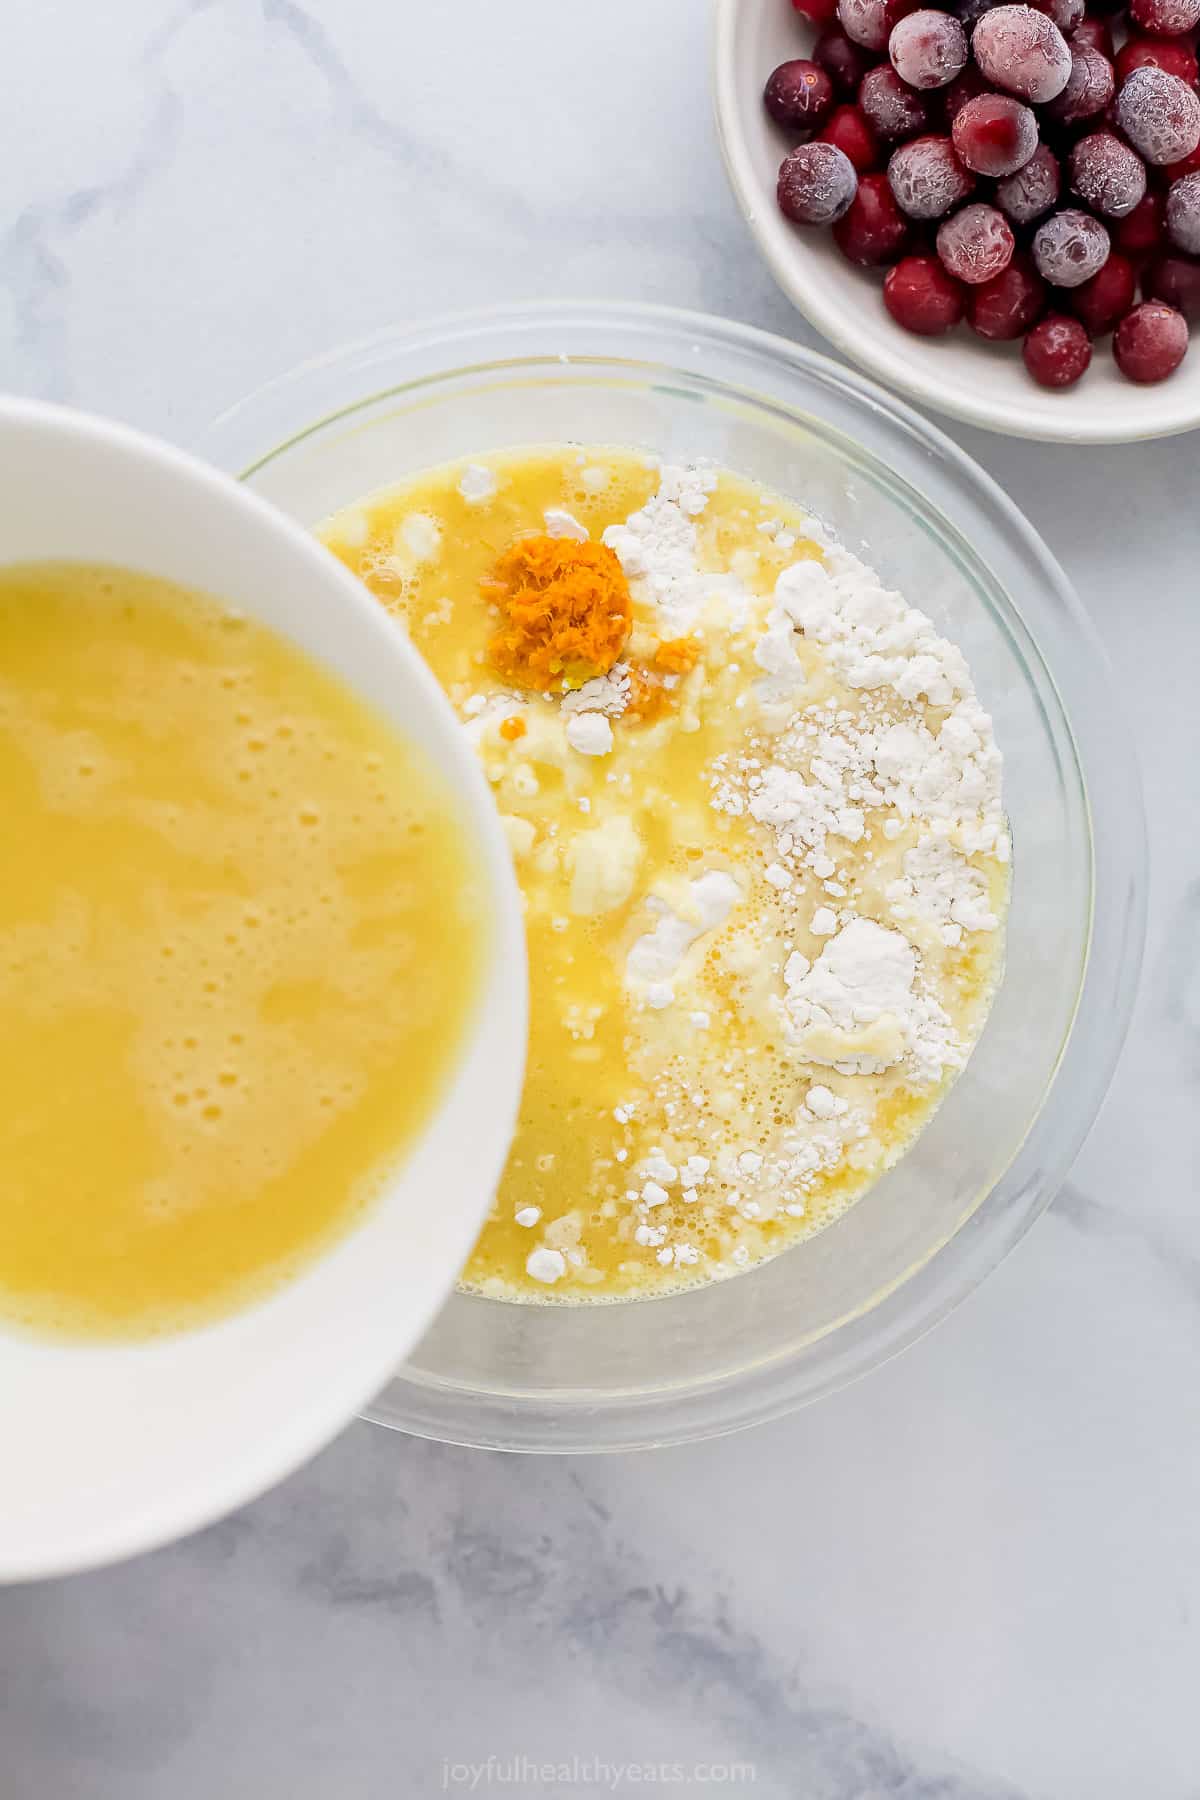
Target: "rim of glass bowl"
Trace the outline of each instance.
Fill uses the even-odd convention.
[[[1058,702],[1075,759],[1091,847],[1091,915],[1074,1019],[1040,1109],[1005,1170],[957,1230],[875,1303],[812,1340],[757,1364],[696,1382],[606,1395],[590,1391],[550,1395],[467,1388],[405,1367],[363,1416],[409,1432],[456,1443],[513,1450],[590,1452],[648,1447],[712,1436],[777,1417],[862,1375],[914,1342],[958,1305],[1016,1244],[1053,1198],[1094,1121],[1120,1053],[1138,984],[1145,923],[1146,826],[1135,754],[1097,635],[1064,573],[1032,527],[999,486],[941,430],[868,379],[814,352],[752,327],[693,312],[639,304],[544,302],[459,314],[435,322],[392,328],[316,358],[259,388],[215,420],[198,448],[245,480],[300,441],[364,408],[471,376],[557,363],[625,363],[636,377],[669,382],[671,375],[788,416],[847,450],[862,450],[891,474],[893,489],[990,571]],[[813,411],[813,388],[855,413],[855,441]]]

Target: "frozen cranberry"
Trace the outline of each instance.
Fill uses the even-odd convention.
[[[832,143],[846,155],[858,173],[862,174],[878,166],[881,154],[878,140],[869,122],[858,105],[845,104],[837,107],[818,135],[818,141]]]
[[[1148,161],[1156,165],[1171,163],[1189,155],[1200,143],[1200,96],[1179,77],[1151,65],[1132,71],[1119,90],[1115,105],[1116,122],[1134,148]]]
[[[1057,124],[1073,124],[1104,112],[1114,97],[1116,81],[1112,62],[1098,50],[1072,44],[1072,69],[1065,88],[1046,106],[1046,116]]]
[[[1141,30],[1152,36],[1167,38],[1178,37],[1195,29],[1200,23],[1200,0],[1130,0],[1129,10],[1131,22]]]
[[[810,135],[819,128],[832,108],[834,97],[833,85],[827,73],[812,60],[794,59],[778,66],[769,77],[764,90],[764,105],[771,118],[791,133]]]
[[[1008,94],[984,94],[968,101],[957,114],[952,125],[952,145],[964,165],[975,173],[990,177],[1001,177],[1011,174],[1028,162],[1038,144],[1038,127],[1035,113],[1028,107]]]
[[[1124,254],[1133,257],[1143,256],[1157,247],[1163,235],[1165,202],[1162,194],[1152,190],[1146,193],[1136,207],[1122,219],[1114,223],[1111,234],[1114,247]]]
[[[1186,176],[1173,183],[1166,196],[1165,217],[1167,235],[1174,247],[1190,255],[1200,254],[1200,172]]]
[[[963,291],[959,283],[951,278],[935,256],[912,256],[904,258],[889,270],[884,282],[883,293],[885,305],[894,320],[905,329],[917,335],[928,336],[942,335],[957,325],[963,314]]]
[[[944,87],[961,73],[969,58],[966,35],[960,23],[948,14],[930,9],[912,12],[896,24],[889,38],[888,52],[892,66],[904,82],[919,91]]]
[[[836,23],[826,27],[818,37],[813,49],[813,58],[828,75],[836,91],[848,97],[854,96],[863,77],[871,65],[870,54],[851,41]]]
[[[1085,17],[1070,35],[1069,42],[1072,49],[1085,47],[1097,50],[1111,62],[1114,54],[1114,46],[1111,28],[1105,19],[1098,17]]]
[[[887,176],[898,205],[909,217],[920,219],[940,218],[969,194],[974,184],[973,178],[960,161],[948,137],[925,136],[913,140],[895,151],[888,163]]]
[[[1167,255],[1156,259],[1149,265],[1143,277],[1143,291],[1147,299],[1163,301],[1180,312],[1191,323],[1200,319],[1200,263],[1180,256]]]
[[[1073,208],[1054,214],[1039,226],[1033,238],[1034,261],[1041,276],[1053,285],[1066,288],[1077,287],[1100,271],[1110,254],[1110,240],[1104,226],[1088,214]]]
[[[1195,83],[1200,72],[1195,51],[1189,44],[1171,41],[1158,41],[1150,38],[1130,37],[1116,54],[1115,68],[1118,84],[1123,84],[1135,70],[1145,67],[1157,67],[1191,84]]]
[[[997,204],[1015,224],[1029,224],[1039,218],[1058,202],[1061,189],[1061,173],[1058,158],[1046,145],[1040,145],[1029,160],[1021,169],[998,184],[995,197]]]
[[[979,19],[1001,1],[999,0],[954,0],[952,10],[963,25],[968,35],[972,32]]]
[[[972,62],[963,71],[944,91],[941,99],[946,126],[951,128],[958,113],[969,100],[990,91],[988,84]]]
[[[829,143],[810,143],[799,146],[784,159],[779,171],[777,194],[780,210],[794,223],[806,225],[827,225],[835,222],[847,212],[855,196],[858,179],[852,164],[840,149]]]
[[[836,15],[836,0],[791,0],[795,10],[815,25],[824,25]]]
[[[986,282],[969,288],[967,304],[968,323],[977,334],[992,341],[1009,341],[1024,335],[1040,316],[1045,306],[1046,288],[1029,258],[1017,253],[1006,268]]]
[[[898,20],[915,9],[915,0],[838,0],[837,12],[840,23],[848,36],[856,43],[869,50],[881,53],[886,49],[891,32]]]
[[[1121,321],[1114,336],[1113,353],[1118,367],[1129,380],[1142,384],[1155,383],[1168,377],[1181,363],[1187,351],[1189,333],[1187,322],[1181,313],[1161,301],[1147,301],[1133,308]]]
[[[910,225],[897,207],[886,174],[867,174],[859,181],[857,194],[845,216],[834,226],[833,237],[843,255],[851,262],[863,267],[879,267],[895,261],[905,247],[910,234]]]
[[[1035,9],[1047,15],[1064,34],[1069,34],[1077,29],[1084,19],[1086,10],[1085,0],[1030,0]]]
[[[858,102],[872,127],[881,140],[889,143],[909,138],[925,130],[929,122],[929,107],[924,98],[906,85],[890,65],[884,64],[873,69],[865,76],[859,89]]]
[[[1091,344],[1085,329],[1078,320],[1059,314],[1049,314],[1033,327],[1023,342],[1023,356],[1028,372],[1039,385],[1055,390],[1073,386],[1087,370],[1091,360]]]
[[[1069,301],[1071,311],[1078,317],[1093,338],[1111,331],[1133,304],[1136,290],[1136,275],[1132,263],[1120,253],[1112,253],[1097,274],[1070,292]]]
[[[1200,145],[1190,155],[1164,167],[1161,172],[1168,185],[1185,175],[1200,172]]]
[[[1069,154],[1069,170],[1072,189],[1094,210],[1107,217],[1122,218],[1133,210],[1146,193],[1146,169],[1140,158],[1112,132],[1096,132],[1080,140]]]
[[[1065,86],[1071,70],[1071,53],[1062,33],[1049,17],[1030,6],[1005,4],[992,9],[981,18],[972,37],[972,51],[977,65],[990,82],[1037,105],[1053,99]]]
[[[957,279],[973,286],[990,280],[1004,270],[1011,261],[1016,245],[1009,222],[994,206],[974,203],[963,208],[939,226],[936,241],[938,255],[947,271]]]

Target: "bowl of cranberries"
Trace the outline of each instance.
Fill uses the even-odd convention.
[[[974,424],[1030,438],[1102,443],[1164,435],[1200,426],[1200,343],[1189,353],[1189,333],[1200,326],[1200,0],[1039,0],[1037,5],[977,0],[716,0],[714,74],[718,128],[734,194],[774,274],[797,308],[836,346],[893,388]]]

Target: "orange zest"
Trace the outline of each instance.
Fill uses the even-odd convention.
[[[632,611],[628,585],[616,554],[605,545],[538,535],[518,539],[497,559],[491,580],[484,584],[484,593],[498,603],[505,622],[490,643],[489,652],[494,668],[519,687],[542,693],[563,693],[607,672],[618,659],[631,629]]]
[[[654,665],[665,673],[686,674],[695,667],[700,653],[700,645],[697,639],[689,636],[659,642],[654,655]]]
[[[501,738],[509,742],[515,742],[526,734],[527,728],[525,720],[518,714],[512,714],[505,717],[501,722],[499,728],[499,734]]]

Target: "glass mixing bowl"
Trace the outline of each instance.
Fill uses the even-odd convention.
[[[595,1305],[524,1305],[458,1293],[366,1416],[390,1426],[449,1441],[517,1450],[619,1450],[715,1434],[780,1414],[861,1374],[923,1334],[995,1266],[1050,1201],[1092,1123],[1121,1045],[1135,989],[1143,932],[1144,824],[1135,766],[1101,650],[1077,598],[1039,538],[998,487],[935,427],[861,377],[783,340],[729,322],[662,309],[609,305],[529,306],[390,332],[307,365],[257,392],[216,422],[203,449],[310,526],[349,501],[435,463],[504,447],[568,441],[644,446],[680,460],[703,455],[802,502],[964,648],[1003,749],[1014,852],[1005,977],[971,1061],[909,1153],[839,1220],[819,1235],[738,1276],[670,1297]]]

